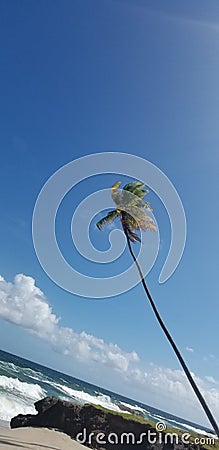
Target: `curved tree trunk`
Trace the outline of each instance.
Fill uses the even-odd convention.
[[[168,330],[163,321],[158,311],[148,288],[145,281],[141,268],[138,262],[132,249],[130,240],[127,234],[125,229],[123,228],[125,233],[128,245],[129,250],[138,270],[141,280],[143,286],[148,298],[157,319],[162,329],[165,334],[177,357],[192,387],[204,410],[217,436],[219,437],[219,429],[217,424],[206,402],[198,388],[185,362]]]

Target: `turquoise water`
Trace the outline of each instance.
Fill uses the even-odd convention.
[[[140,412],[146,418],[156,421],[162,421],[169,425],[190,431],[209,432],[210,430],[204,427],[174,416],[167,413],[117,394],[75,378],[8,353],[0,350],[0,420],[8,421],[17,414],[21,413],[25,414],[30,413],[35,414],[34,402],[48,396],[54,396],[66,400],[81,404],[88,403],[97,404],[118,412],[126,409]]]

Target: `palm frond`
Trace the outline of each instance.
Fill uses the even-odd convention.
[[[116,184],[115,182],[111,188],[111,190],[115,190],[118,189],[121,184],[121,181],[117,181]]]
[[[111,188],[111,196],[113,200],[117,207],[122,203],[122,191],[119,187],[121,183],[121,181],[117,181]]]
[[[141,208],[144,208],[151,211],[152,210],[149,203],[144,200],[143,200],[145,196],[149,191],[147,189],[143,189],[146,185],[138,181],[135,182],[129,183],[124,186],[122,192],[121,202],[125,204],[130,204],[135,205]],[[132,194],[134,195],[129,195]]]
[[[129,213],[122,211],[122,216],[121,221],[123,229],[128,238],[133,242],[139,241],[140,243],[140,239],[136,232],[137,229],[139,229],[138,224],[133,217],[134,216],[129,215]]]
[[[153,218],[148,215],[144,210],[134,205],[129,205],[126,209],[126,210],[129,214],[135,218],[135,220],[141,222],[145,222],[154,223],[154,222]]]
[[[114,211],[109,212],[105,217],[96,223],[97,228],[100,230],[106,225],[113,222],[120,214],[120,212],[116,210],[112,210]]]
[[[125,190],[133,192],[133,190],[137,188],[137,189],[141,189],[146,186],[145,185],[145,184],[142,183],[138,181],[134,182],[132,182],[125,185],[123,188]]]
[[[136,195],[130,191],[122,190],[120,195],[119,202],[121,203],[117,203],[117,206],[121,208],[124,207],[124,208],[132,206],[135,206],[142,209],[151,209],[149,203],[144,201],[139,195]]]
[[[156,231],[156,226],[154,220],[142,210],[138,208],[134,207],[129,207],[131,208],[128,208],[124,211],[122,211],[122,225],[124,229],[124,230],[132,242],[140,241],[140,239],[136,233],[136,231],[140,230],[145,231],[147,230]]]

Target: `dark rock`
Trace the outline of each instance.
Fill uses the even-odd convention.
[[[52,406],[56,404],[58,402],[58,398],[54,397],[46,397],[42,400],[35,402],[35,408],[38,413],[43,413]]]
[[[37,415],[24,415],[20,414],[12,419],[10,423],[11,428],[24,427],[42,427],[53,428],[61,431],[87,446],[100,450],[125,450],[131,447],[139,450],[142,448],[152,450],[185,450],[185,445],[178,443],[181,445],[173,445],[171,442],[163,440],[159,441],[159,434],[151,425],[136,418],[136,421],[122,416],[105,410],[99,409],[92,405],[79,405],[52,397],[47,397],[35,403],[35,407],[37,411]],[[150,433],[153,433],[153,439],[156,438],[153,443],[147,438]],[[192,445],[188,443],[187,450],[193,450]]]

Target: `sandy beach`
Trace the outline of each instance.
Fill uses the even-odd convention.
[[[57,431],[41,428],[20,428],[14,429],[2,428],[0,431],[0,449],[9,450],[76,450],[84,450],[88,448],[73,440],[65,434]]]

